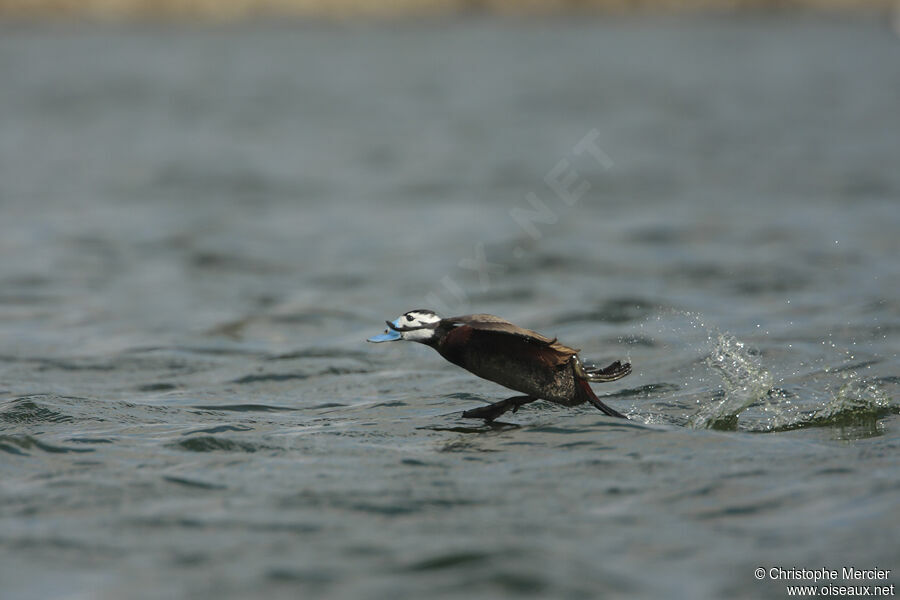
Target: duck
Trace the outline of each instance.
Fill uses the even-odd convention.
[[[588,402],[610,417],[628,418],[601,401],[593,392],[590,383],[616,381],[632,373],[631,363],[618,360],[603,368],[583,365],[579,355],[580,350],[562,344],[558,340],[516,325],[500,317],[489,314],[475,314],[446,318],[429,309],[417,309],[406,312],[392,321],[385,321],[387,328],[382,334],[367,338],[368,342],[412,341],[434,348],[445,360],[483,378],[522,394],[484,406],[465,411],[462,416],[466,418],[482,419],[490,423],[511,409],[515,413],[522,405],[542,400],[568,407],[577,406]]]

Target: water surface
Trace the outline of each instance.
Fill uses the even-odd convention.
[[[474,21],[396,26],[257,25],[222,29],[6,27],[0,37],[0,593],[4,598],[511,597],[782,597],[784,583],[754,580],[754,567],[898,569],[900,406],[900,204],[900,44],[881,21],[786,18],[520,22]],[[455,368],[421,345],[364,344],[390,318],[415,307],[498,314],[582,349],[587,360],[631,360],[632,376],[594,389],[630,420],[609,419],[588,406],[570,410],[537,402],[491,426],[460,419],[463,410],[505,397],[505,390]],[[546,182],[573,173],[568,189],[583,189],[577,201],[564,203]],[[578,151],[587,135],[604,153]]]

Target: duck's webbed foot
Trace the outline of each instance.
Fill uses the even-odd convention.
[[[589,366],[584,367],[585,375],[588,381],[595,382],[611,382],[622,378],[630,374],[632,369],[630,363],[623,363],[616,361],[604,368]]]
[[[538,400],[538,398],[530,396],[525,395],[513,397],[478,408],[467,410],[462,414],[463,418],[479,418],[489,422],[494,420],[510,410],[514,413],[523,405]]]

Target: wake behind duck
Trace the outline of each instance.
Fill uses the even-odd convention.
[[[585,367],[578,356],[579,350],[564,345],[537,332],[522,328],[502,318],[488,314],[476,314],[442,319],[434,311],[422,309],[407,312],[393,321],[386,321],[388,329],[382,334],[367,339],[375,343],[402,340],[419,342],[433,348],[447,360],[478,376],[525,394],[463,412],[463,417],[484,419],[490,422],[510,410],[516,411],[523,405],[540,399],[566,406],[574,406],[589,402],[608,416],[627,418],[599,400],[590,387],[590,382],[609,382],[623,378],[631,372],[631,364],[617,361],[602,369]]]

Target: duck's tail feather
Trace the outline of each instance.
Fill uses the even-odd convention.
[[[630,363],[623,363],[616,361],[604,368],[600,368],[595,366],[584,366],[585,375],[588,380],[594,382],[611,382],[622,378],[630,374],[632,369]]]

